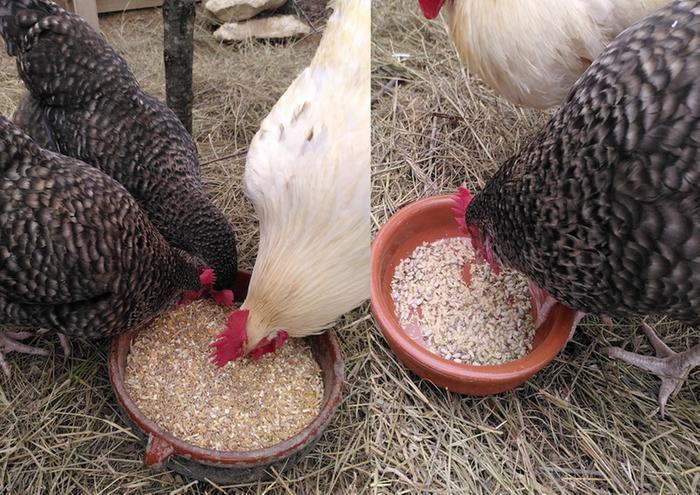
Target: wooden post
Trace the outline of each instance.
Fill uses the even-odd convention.
[[[100,31],[99,27],[98,14],[96,3],[96,0],[57,0],[58,5],[69,11],[71,11],[81,16],[99,33]]]
[[[193,98],[192,81],[193,51],[193,35],[195,15],[195,0],[164,0],[163,5],[164,35],[164,53],[167,105],[174,111],[189,133],[192,133],[192,108]]]

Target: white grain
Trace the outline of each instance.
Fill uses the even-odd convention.
[[[258,361],[240,360],[218,368],[209,362],[210,342],[223,329],[229,310],[204,299],[188,304],[160,317],[148,331],[142,333],[134,340],[128,357],[125,384],[130,396],[145,415],[175,436],[200,447],[229,451],[245,451],[269,446],[289,438],[307,426],[319,414],[323,393],[323,384],[320,369],[304,341],[293,339],[273,354],[266,355]]]
[[[535,329],[530,312],[530,302],[526,278],[514,271],[503,270],[499,276],[495,275],[485,263],[475,261],[475,255],[467,238],[450,238],[423,244],[415,249],[411,256],[401,261],[396,268],[392,282],[392,292],[397,314],[403,327],[417,325],[422,333],[418,338],[429,349],[445,358],[476,365],[500,364],[523,357],[531,350]],[[469,287],[463,279],[463,268],[468,262],[471,266],[471,282]]]

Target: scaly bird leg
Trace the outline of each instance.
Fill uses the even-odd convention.
[[[535,309],[536,316],[535,327],[539,328],[547,319],[556,302],[556,300],[546,291],[539,287],[539,285],[534,281],[528,278],[528,286]]]
[[[8,333],[0,333],[0,365],[5,375],[9,378],[11,374],[10,368],[5,358],[6,355],[11,352],[16,352],[37,355],[41,355],[45,356],[49,354],[48,350],[30,346],[18,342],[33,335],[34,334],[27,332],[10,332]]]
[[[678,353],[669,348],[666,344],[662,342],[650,326],[645,323],[642,326],[643,330],[656,352],[656,357],[646,356],[626,351],[618,347],[608,347],[602,350],[610,357],[616,358],[655,374],[660,377],[662,381],[659,394],[659,402],[661,415],[663,418],[665,411],[665,406],[670,396],[679,389],[692,369],[700,365],[700,344],[684,352]]]
[[[72,350],[72,346],[65,334],[59,333],[58,334],[59,339],[64,355],[64,361],[66,361],[71,354]]]
[[[18,331],[16,332],[5,332],[5,335],[11,339],[18,341],[24,340],[28,338],[32,337],[36,335],[36,333],[29,331]]]
[[[581,311],[577,311],[574,317],[570,332],[566,343],[568,344],[572,339],[577,328],[581,320],[588,314]],[[606,316],[601,316],[601,320],[608,328],[612,328],[613,324],[612,319]]]
[[[586,313],[585,313],[581,311],[577,311],[574,316],[574,317],[570,331],[569,335],[566,342],[568,344],[571,340],[572,339],[580,321],[586,316]]]

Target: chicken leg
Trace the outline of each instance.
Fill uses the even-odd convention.
[[[71,354],[72,350],[72,346],[66,335],[61,333],[58,333],[60,344],[64,354],[64,362],[66,361]]]
[[[650,342],[656,351],[656,357],[641,355],[626,351],[618,347],[609,347],[602,349],[604,353],[613,358],[618,359],[653,373],[660,377],[662,381],[659,394],[659,401],[661,416],[664,417],[665,406],[670,396],[679,389],[692,369],[700,365],[700,344],[684,352],[678,353],[669,348],[665,343],[661,341],[652,328],[644,322],[642,328]]]
[[[6,355],[11,352],[18,352],[36,355],[41,355],[45,356],[49,354],[49,350],[22,344],[20,341],[35,335],[35,333],[26,331],[21,331],[17,332],[10,332],[0,333],[0,367],[8,379],[11,375],[11,369],[5,358]]]

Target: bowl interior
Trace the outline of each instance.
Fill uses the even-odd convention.
[[[427,367],[441,373],[452,373],[471,380],[507,378],[511,379],[514,374],[527,373],[534,367],[540,368],[552,359],[565,343],[571,326],[566,323],[571,310],[558,304],[546,322],[538,328],[534,337],[532,351],[520,359],[499,365],[478,366],[458,363],[441,357],[414,340],[400,324],[391,293],[391,283],[396,266],[405,258],[411,255],[415,248],[424,243],[452,237],[466,237],[459,230],[451,210],[452,196],[439,196],[424,199],[408,205],[398,212],[384,225],[374,241],[372,257],[372,302],[375,315],[387,339]]]
[[[109,374],[115,394],[119,402],[132,421],[145,433],[164,440],[173,447],[174,453],[210,463],[233,465],[237,464],[254,465],[269,464],[271,460],[278,460],[293,454],[315,439],[330,421],[342,398],[342,385],[344,377],[344,366],[339,346],[332,332],[311,336],[306,339],[321,369],[324,386],[324,394],[320,412],[314,420],[302,430],[287,440],[265,448],[241,452],[219,451],[203,448],[193,445],[170,434],[143,414],[130,397],[125,386],[125,378],[128,353],[132,342],[141,331],[147,331],[149,323],[140,328],[115,338],[110,349],[109,360]],[[237,302],[245,298],[250,277],[248,273],[240,272],[234,292]]]

